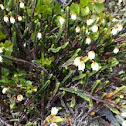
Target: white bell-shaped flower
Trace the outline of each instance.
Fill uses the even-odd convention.
[[[19,14],[18,19],[19,22],[20,20],[21,22],[22,18]]]
[[[118,28],[114,27],[111,32],[113,34],[111,35],[116,35],[118,32]]]
[[[7,93],[5,92],[7,92],[9,88],[6,87],[2,89],[2,93],[5,94]]]
[[[17,101],[22,101],[23,99],[23,95],[19,94],[17,97]]]
[[[80,70],[84,71],[85,67],[85,63],[82,61],[81,61],[78,67],[78,70]]]
[[[75,30],[76,30],[76,33],[79,33],[80,31],[80,27],[78,25]]]
[[[91,60],[95,58],[95,52],[93,51],[89,51],[88,54],[89,59]]]
[[[91,41],[90,37],[87,37],[86,40],[86,44],[90,45],[89,44],[91,43]]]
[[[24,3],[22,1],[19,6],[21,7],[19,8],[24,8]]]
[[[0,49],[0,53],[4,52],[3,51],[1,47]]]
[[[113,51],[116,55],[119,51],[119,48],[117,47],[115,47]]]
[[[71,13],[71,18],[72,20],[76,20],[77,18],[77,16],[74,12],[72,15]]]
[[[98,63],[95,62],[94,61],[91,65],[92,70],[94,70],[98,71],[99,67]]]
[[[93,19],[88,19],[86,23],[88,24],[86,25],[90,25],[95,21]]]
[[[2,10],[4,10],[4,8],[3,4],[0,4],[1,11]]]
[[[40,39],[42,38],[42,35],[39,31],[37,34],[37,38]]]
[[[15,22],[15,21],[14,17],[11,16],[10,19],[10,21],[13,25]]]
[[[55,123],[51,123],[50,126],[59,126]]]
[[[95,25],[91,27],[92,32],[97,32],[98,31],[98,27],[99,26]]]
[[[76,57],[74,61],[74,65],[77,66],[79,66],[81,61],[80,58],[81,57]]]
[[[0,56],[0,62],[4,61],[3,60],[2,56]]]
[[[60,17],[59,20],[60,24],[63,25],[65,21],[66,20],[62,17]]]
[[[56,107],[52,107],[51,111],[51,115],[55,116],[58,112],[58,109]]]
[[[6,22],[6,24],[9,20],[8,16],[6,14],[4,17],[4,22]]]

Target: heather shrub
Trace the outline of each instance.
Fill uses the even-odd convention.
[[[111,14],[104,12],[104,4],[101,2],[90,0],[80,0],[80,3],[75,3],[71,2],[66,6],[61,7],[55,0],[40,0],[18,1],[4,0],[0,5],[0,66],[1,64],[0,82],[2,110],[2,116],[5,117],[8,123],[14,125],[37,125],[41,122],[42,125],[48,125],[52,126],[59,125],[65,122],[65,125],[72,125],[72,118],[68,111],[75,108],[79,103],[86,102],[87,106],[86,110],[87,114],[84,119],[89,116],[95,116],[96,110],[103,106],[109,108],[114,114],[119,115],[125,108],[125,104],[124,102],[126,89],[125,84],[126,80],[125,75],[125,58],[126,50],[125,35],[120,34],[120,31],[124,28],[125,23],[120,22],[111,16]],[[56,106],[54,114],[50,113],[51,108]],[[56,116],[58,109],[60,116]],[[66,109],[65,102],[69,109]]]

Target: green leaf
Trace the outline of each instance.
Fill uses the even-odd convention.
[[[1,72],[4,77],[7,77],[9,74],[9,70],[5,68],[3,68],[2,67]]]
[[[55,48],[54,49],[54,44],[52,44],[51,48],[48,49],[49,53],[50,52],[56,53],[65,48],[68,46],[69,42],[66,42],[65,44],[59,47]]]
[[[89,79],[89,76],[90,72],[88,71],[87,70],[86,75],[84,82],[84,85],[82,86],[86,87]]]
[[[76,102],[75,97],[72,97],[70,107],[73,108],[74,108]]]
[[[89,0],[80,0],[80,6],[83,7],[87,6],[89,2]]]
[[[0,31],[0,41],[4,39],[6,39],[6,37],[4,33]]]
[[[105,89],[105,88],[109,83],[109,81],[106,81],[100,85],[99,90],[101,90]]]
[[[62,123],[63,122],[63,118],[59,117],[61,116],[56,116],[52,117],[50,114],[46,119],[47,122],[51,122],[49,121],[56,123]]]
[[[115,97],[121,93],[122,92],[126,90],[126,86],[124,86],[117,88],[113,93],[113,97]]]
[[[52,118],[52,122],[58,123],[62,123],[63,122],[63,118],[62,118],[59,116],[55,116]]]
[[[104,4],[102,3],[96,3],[98,2],[94,3],[94,9],[98,12],[102,12],[104,9]]]
[[[74,3],[72,3],[70,7],[70,11],[71,13],[75,13],[79,15],[80,11],[80,8],[78,4]]]
[[[79,91],[75,89],[69,88],[60,88],[60,90],[65,90],[63,91],[69,92],[75,94],[83,99],[87,101],[90,101],[90,98],[88,97],[83,93],[82,93]]]
[[[109,107],[107,104],[107,106],[113,113],[117,114],[121,113],[114,107],[109,105]]]
[[[81,72],[78,74],[80,75],[73,78],[72,77],[72,81],[75,81],[83,79],[86,75],[87,74],[85,74]]]
[[[73,71],[70,71],[65,77],[62,81],[61,84],[62,86],[70,77],[71,75],[72,77]]]
[[[54,7],[54,12],[60,14],[61,12],[61,8],[59,4],[57,2]]]
[[[81,8],[81,13],[84,15],[88,15],[90,12],[89,7],[84,7],[86,8]]]
[[[109,58],[109,62],[111,67],[113,67],[119,64],[119,61],[115,58]]]
[[[100,86],[101,82],[100,80],[96,80],[96,81],[92,86],[91,95],[93,95],[98,88]]]

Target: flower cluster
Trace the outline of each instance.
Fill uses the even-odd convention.
[[[74,65],[78,67],[78,70],[80,70],[84,71],[85,67],[85,64],[83,60],[83,57],[77,57],[76,59],[75,57],[74,64]],[[93,61],[92,62],[91,66],[92,70],[94,70],[98,71],[99,70],[99,66],[98,63],[97,63]],[[88,58],[91,60],[95,59],[95,52],[93,51],[89,51],[88,54]]]
[[[123,24],[122,26],[119,22],[115,27],[113,27],[111,32],[113,36],[114,35],[115,35],[123,29]]]
[[[16,19],[12,16],[9,17],[8,15],[5,15],[3,18],[4,22],[7,22],[5,23],[9,22],[10,19],[10,23],[14,24],[16,20],[14,20]],[[24,8],[25,6],[23,2],[20,2],[19,6],[20,8]],[[22,16],[18,15],[17,18],[17,19],[19,22],[22,21]],[[0,3],[0,8],[3,9],[4,9],[4,6],[1,4]]]

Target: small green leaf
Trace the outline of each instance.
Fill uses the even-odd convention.
[[[63,118],[62,118],[59,116],[54,116],[52,120],[52,122],[58,123],[62,123],[63,122]]]
[[[74,108],[76,102],[75,97],[72,97],[70,107],[73,108]]]
[[[120,113],[115,107],[111,106],[107,106],[113,113],[118,114]]]
[[[81,8],[81,13],[84,15],[88,15],[90,12],[89,7],[84,7],[86,8]]]
[[[4,33],[0,31],[0,41],[4,39],[6,39],[6,37]]]
[[[102,12],[104,9],[104,4],[102,3],[96,3],[98,2],[94,3],[94,9],[98,12]]]
[[[66,48],[68,46],[69,42],[66,42],[65,44],[59,47],[55,48],[54,49],[54,44],[52,44],[51,48],[48,49],[49,52],[57,53],[58,52],[62,49]]]
[[[111,66],[112,67],[113,67],[119,64],[119,61],[115,58],[109,58],[109,62]]]
[[[60,90],[63,90],[67,92],[73,93],[85,100],[88,101],[90,101],[90,98],[85,95],[85,94],[80,92],[80,91],[70,88],[60,88]]]
[[[83,7],[87,6],[89,2],[89,0],[80,0],[80,6]]]
[[[96,80],[96,81],[92,86],[91,94],[93,95],[98,88],[100,86],[101,82],[100,80]]]
[[[79,16],[80,10],[80,8],[78,4],[74,3],[72,3],[70,7],[70,12],[73,13],[77,13]]]

